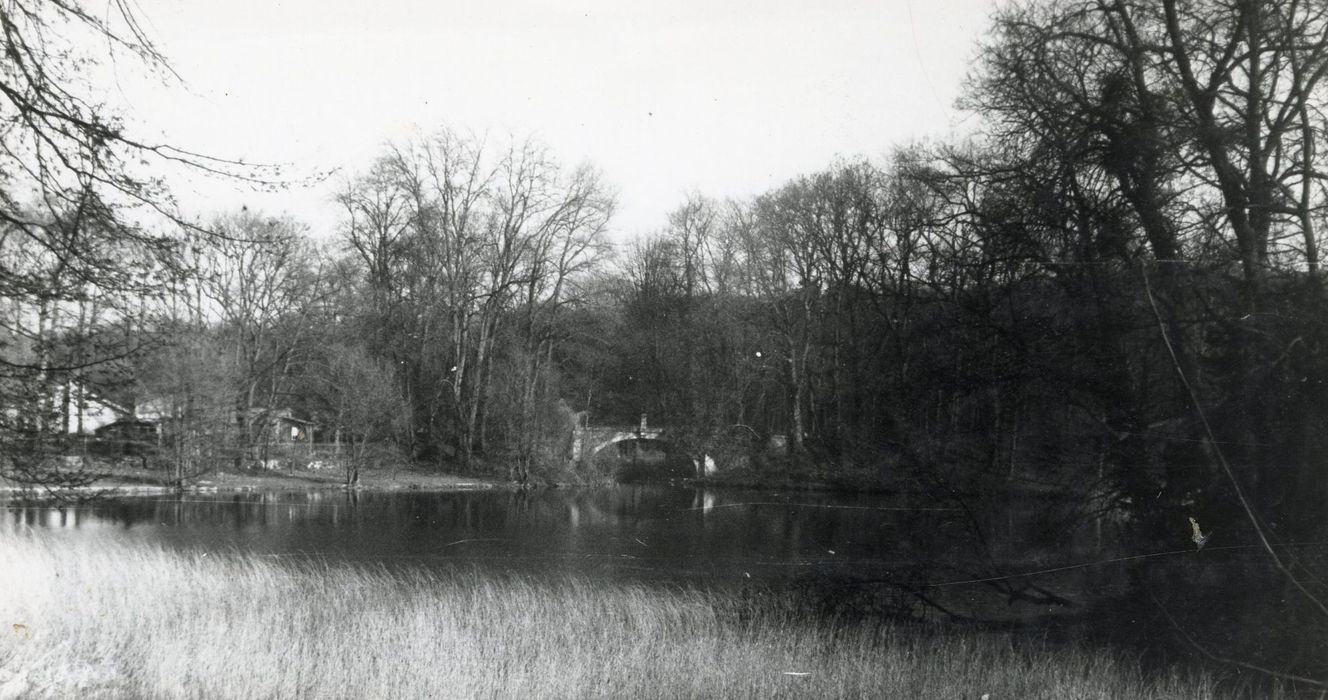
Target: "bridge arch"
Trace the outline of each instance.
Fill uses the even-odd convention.
[[[629,441],[636,442],[643,441],[662,442],[674,450],[665,450],[665,454],[671,452],[678,457],[685,457],[692,465],[697,477],[708,477],[717,470],[712,457],[703,452],[697,453],[695,449],[689,449],[689,441],[678,440],[662,428],[650,428],[643,412],[640,424],[622,428],[612,428],[608,426],[590,426],[590,412],[576,412],[571,444],[571,461],[579,465],[587,465],[609,446]],[[743,428],[754,431],[744,424]]]
[[[631,427],[592,427],[580,420],[574,431],[572,445],[571,461],[588,466],[603,450],[620,443],[642,441],[660,443],[668,447],[665,452],[676,458],[684,458],[690,463],[696,477],[701,477],[713,474],[716,470],[715,460],[706,454],[696,454],[685,443],[674,438],[666,428],[647,428],[643,418],[642,425]]]
[[[605,438],[598,439],[587,453],[587,459],[592,459],[601,451],[611,445],[626,441],[645,440],[651,440],[674,444],[664,436],[662,430],[649,430],[647,431],[617,431]]]

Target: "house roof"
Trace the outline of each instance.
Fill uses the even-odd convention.
[[[81,399],[86,402],[90,401],[100,404],[118,415],[125,416],[132,416],[134,412],[122,405],[104,398],[81,383],[70,379],[67,384],[71,394],[76,392],[81,395]]]

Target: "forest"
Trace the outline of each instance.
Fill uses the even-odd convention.
[[[86,32],[114,33],[102,20],[51,3],[24,14],[5,11],[0,212],[0,467],[11,480],[60,479],[86,403],[98,399],[162,421],[166,436],[154,458],[182,480],[264,459],[279,414],[310,426],[301,439],[345,444],[355,459],[385,452],[432,469],[500,475],[523,483],[568,480],[568,433],[577,420],[631,425],[639,415],[704,436],[733,435],[722,447],[735,455],[786,435],[789,455],[752,468],[803,469],[864,485],[912,480],[961,491],[1009,483],[1078,493],[1089,507],[1154,522],[1188,509],[1210,520],[1246,518],[1282,536],[1313,527],[1328,494],[1322,477],[1328,427],[1325,296],[1318,244],[1328,198],[1324,153],[1328,7],[1306,2],[1041,1],[1003,6],[979,49],[960,104],[977,126],[949,143],[899,143],[886,157],[844,156],[757,196],[736,201],[689,193],[654,232],[612,238],[615,197],[611,179],[590,165],[570,166],[536,142],[443,127],[391,145],[339,175],[334,231],[247,209],[205,218],[176,210],[152,162],[186,162],[240,180],[267,181],[230,163],[135,140],[59,81],[78,77],[82,64],[35,37],[56,17]],[[165,60],[133,32],[114,35],[151,67]]]

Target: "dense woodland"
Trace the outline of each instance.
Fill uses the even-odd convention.
[[[267,184],[271,175],[134,139],[77,93],[84,64],[54,41],[35,39],[45,28],[108,37],[152,71],[166,68],[137,27],[43,1],[1,11],[0,294],[0,431],[7,476],[48,478],[69,454],[70,406],[95,396],[159,416],[170,426],[159,459],[182,478],[252,463],[270,437],[270,417],[283,410],[317,424],[317,440],[344,443],[353,455],[384,448],[434,469],[494,472],[519,480],[566,477],[568,432],[582,411],[596,424],[632,424],[638,416],[760,450],[771,435],[788,436],[789,457],[759,463],[765,469],[811,464],[822,474],[921,479],[958,488],[1001,481],[1080,489],[1097,507],[1142,513],[1141,503],[1176,504],[1286,528],[1322,509],[1328,416],[1325,296],[1318,246],[1328,197],[1324,151],[1328,7],[1301,0],[1038,1],[1001,8],[977,56],[961,103],[978,128],[955,143],[900,144],[887,158],[845,157],[749,200],[686,196],[657,230],[612,246],[614,195],[610,179],[589,166],[571,167],[533,142],[478,137],[446,127],[384,148],[375,161],[348,165],[332,202],[341,224],[327,232],[247,209],[203,221],[174,207],[152,164],[185,162],[245,182]]]

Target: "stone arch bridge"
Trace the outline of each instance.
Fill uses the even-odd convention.
[[[590,426],[585,413],[579,415],[573,432],[571,458],[578,465],[588,465],[600,451],[620,442],[642,440],[649,440],[668,443],[690,458],[696,470],[696,477],[712,476],[717,469],[714,459],[707,453],[694,447],[694,436],[688,435],[679,430],[663,426],[650,426],[644,413],[638,425],[630,426]]]

